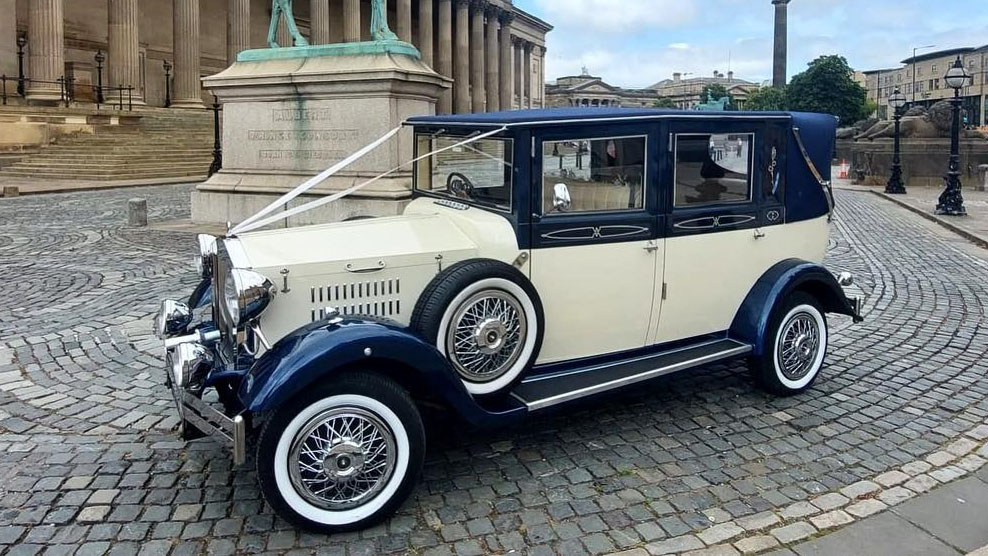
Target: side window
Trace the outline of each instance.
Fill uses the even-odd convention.
[[[676,136],[675,171],[675,208],[689,208],[717,204],[750,202],[752,198],[751,178],[753,134],[684,134]]]
[[[646,137],[618,137],[608,138],[543,142],[543,214],[638,210],[644,209],[644,200]]]

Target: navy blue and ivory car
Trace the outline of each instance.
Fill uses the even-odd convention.
[[[413,118],[405,123],[415,145],[412,199],[401,216],[283,229],[233,232],[224,238],[198,237],[201,283],[186,303],[164,301],[156,326],[167,347],[167,374],[187,436],[201,431],[232,443],[235,463],[244,463],[251,447],[263,495],[281,516],[302,527],[331,532],[368,526],[390,515],[410,493],[422,468],[426,438],[419,407],[441,405],[470,425],[489,428],[536,417],[539,412],[675,372],[687,372],[716,361],[745,357],[756,382],[784,397],[809,389],[823,368],[828,342],[827,313],[859,319],[859,303],[844,296],[850,275],[836,276],[822,266],[834,204],[828,177],[837,121],[831,116],[792,113],[690,112],[623,109],[577,109]],[[194,308],[211,308],[211,317],[193,323]],[[207,404],[202,394],[215,389],[219,402]]]

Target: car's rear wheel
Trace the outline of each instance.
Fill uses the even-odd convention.
[[[411,320],[412,328],[422,337],[435,344],[438,350],[444,354],[470,394],[481,396],[504,393],[520,380],[537,357],[543,335],[543,310],[535,290],[525,276],[511,266],[493,260],[473,260],[454,265],[435,278],[419,299]]]
[[[409,495],[419,476],[424,460],[425,434],[419,413],[406,391],[389,379],[375,374],[350,374],[315,387],[280,408],[262,428],[257,445],[257,467],[259,484],[266,500],[280,516],[300,527],[328,533],[359,529],[372,525],[390,516]]]
[[[810,388],[818,377],[824,363],[829,337],[826,319],[817,300],[811,295],[801,292],[795,292],[773,311],[762,355],[750,358],[750,366],[756,380],[766,389],[776,394],[786,396],[798,394]]]

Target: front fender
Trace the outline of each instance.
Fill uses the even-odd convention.
[[[742,304],[735,317],[730,330],[730,336],[734,339],[753,345],[753,355],[762,355],[771,315],[774,308],[792,292],[802,290],[814,295],[820,302],[824,312],[842,314],[850,316],[858,323],[862,320],[855,304],[848,299],[833,274],[821,265],[798,259],[787,259],[770,268],[754,285]]]
[[[438,350],[399,325],[384,320],[351,318],[336,322],[318,322],[299,329],[284,338],[256,361],[241,384],[239,396],[245,408],[255,417],[277,409],[308,387],[321,380],[327,380],[344,369],[366,362],[368,368],[393,369],[405,374],[395,377],[399,383],[426,391],[443,401],[467,421],[478,426],[495,426],[524,415],[517,407],[502,411],[490,411],[480,406],[466,390],[458,377]]]

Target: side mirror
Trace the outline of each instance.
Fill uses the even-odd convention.
[[[567,185],[563,183],[556,183],[553,188],[553,209],[557,211],[564,211],[570,208],[571,204],[571,197]]]

